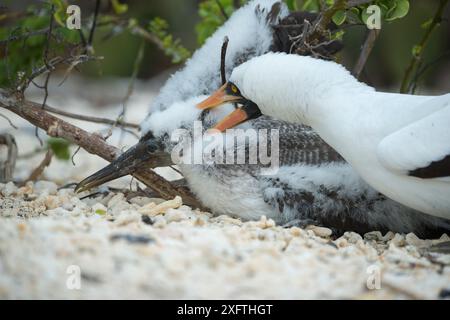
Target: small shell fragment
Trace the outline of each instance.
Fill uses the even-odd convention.
[[[182,206],[182,199],[180,196],[176,196],[174,199],[163,202],[157,205],[156,206],[153,202],[145,206],[144,206],[138,210],[139,213],[144,214],[151,216],[155,216],[159,214],[164,213],[169,209],[172,208],[172,209],[176,209]]]

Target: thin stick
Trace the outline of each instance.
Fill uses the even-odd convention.
[[[48,167],[50,165],[53,155],[52,149],[51,151],[50,148],[46,153],[44,158],[38,166],[38,167],[35,168],[30,175],[25,181],[25,182],[30,181],[35,181],[39,179],[46,167]]]
[[[8,149],[7,157],[6,161],[0,163],[0,182],[7,182],[12,180],[16,161],[18,152],[17,147],[15,140],[13,136],[9,134],[0,135],[0,145],[6,145]]]
[[[44,53],[44,61],[46,65],[48,62],[48,57],[50,46],[51,38],[53,30],[53,17],[55,9],[55,8],[53,4],[51,5],[50,18],[49,27],[47,33],[47,39],[45,44]]]
[[[87,48],[85,49],[90,50],[91,50],[94,36],[96,28],[98,13],[99,15],[100,1],[101,0],[97,0],[96,3],[93,21],[92,27],[91,27],[88,39]]]
[[[4,118],[7,122],[8,120],[9,125],[13,128],[17,130],[18,128],[18,127],[14,125],[12,121],[6,116],[0,113],[0,117]]]
[[[406,93],[409,87],[410,87],[409,83],[413,72],[417,67],[422,58],[422,55],[425,47],[428,42],[433,31],[434,31],[441,21],[445,6],[446,6],[449,0],[440,0],[439,5],[433,18],[432,21],[426,30],[419,44],[414,47],[418,49],[417,50],[410,61],[403,78],[400,89],[400,93]]]
[[[47,34],[49,29],[48,27],[42,29],[25,33],[13,36],[9,36],[7,39],[1,40],[0,41],[0,45],[6,44],[6,43],[23,39],[23,38],[27,38],[32,36],[36,36],[46,34]]]
[[[122,120],[114,120],[105,118],[89,116],[81,115],[68,112],[51,107],[47,105],[44,108],[46,111],[63,116],[69,117],[75,119],[89,122],[106,124],[113,125],[116,123],[118,126],[131,128],[135,129],[139,129],[140,127],[138,124],[126,122]]]
[[[225,35],[223,42],[221,50],[221,67],[220,69],[221,73],[221,77],[222,85],[226,83],[226,66],[225,62],[226,58],[226,54],[229,40],[230,39],[226,36]]]
[[[349,8],[366,4],[372,3],[375,1],[373,0],[349,0],[347,4],[347,8]]]
[[[365,66],[369,56],[374,46],[376,40],[380,32],[376,29],[371,29],[373,30],[369,30],[360,55],[356,64],[353,71],[353,75],[358,79],[359,79],[361,73]]]
[[[226,20],[230,19],[229,18],[223,6],[220,1],[221,0],[217,0],[215,1],[219,8],[219,9]]]
[[[414,94],[416,90],[417,86],[417,84],[422,75],[431,67],[435,65],[445,58],[447,58],[450,54],[450,50],[448,50],[438,57],[432,61],[428,63],[422,67],[416,69],[416,72],[412,80],[408,89],[409,93]]]
[[[42,110],[40,104],[35,103],[24,99],[19,99],[14,95],[10,94],[4,90],[0,88],[0,106],[16,114],[30,122],[32,124],[46,131],[49,136],[63,138],[81,147],[91,154],[95,154],[110,162],[114,160],[120,154],[120,150],[106,143],[100,135],[87,132]],[[133,174],[137,179],[156,192],[164,199],[171,199],[178,195],[182,197],[184,202],[189,205],[205,209],[202,205],[187,188],[180,186],[175,186],[171,183],[148,168],[142,168]]]

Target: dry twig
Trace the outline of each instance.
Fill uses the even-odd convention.
[[[444,9],[447,4],[449,0],[440,0],[438,7],[434,16],[431,22],[427,28],[419,44],[415,46],[415,52],[413,52],[413,56],[409,63],[404,75],[401,85],[400,89],[400,93],[407,93],[408,89],[414,86],[410,83],[414,70],[416,70],[421,62],[424,49],[429,40],[432,33],[440,23],[442,20],[442,16],[444,12]]]
[[[31,173],[29,177],[25,180],[25,182],[38,180],[41,176],[45,169],[47,167],[50,165],[53,155],[53,154],[52,150],[48,149],[46,153],[43,160],[41,162]]]
[[[228,46],[229,39],[226,35],[225,37],[221,48],[221,69],[220,67],[221,79],[222,85],[226,83],[226,64],[225,64],[227,48]]]
[[[17,146],[15,140],[13,136],[9,134],[0,135],[0,145],[5,145],[8,149],[7,158],[4,162],[0,161],[0,182],[7,182],[13,180],[13,174],[17,157]]]
[[[376,40],[381,30],[373,29],[369,30],[366,39],[362,48],[361,53],[355,66],[353,70],[353,74],[358,80],[359,78],[361,73],[374,46]]]
[[[16,114],[30,122],[32,124],[46,131],[49,136],[63,138],[81,147],[91,154],[97,155],[110,162],[114,160],[121,153],[118,149],[106,143],[100,135],[87,132],[42,110],[41,105],[33,102],[18,98],[2,89],[0,89],[0,106]],[[148,168],[142,168],[132,175],[156,192],[164,199],[171,199],[178,195],[182,197],[185,203],[196,207],[203,208],[201,204],[190,191],[186,188],[174,185],[157,174],[152,170]]]

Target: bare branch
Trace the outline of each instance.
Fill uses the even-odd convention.
[[[361,73],[374,46],[376,40],[380,32],[381,31],[376,29],[373,29],[369,30],[365,41],[361,51],[360,55],[356,64],[353,71],[353,75],[358,79],[359,79]]]
[[[221,13],[226,20],[230,19],[229,18],[229,17],[225,11],[224,7],[223,6],[220,1],[221,0],[215,0],[215,1],[218,6]]]
[[[8,43],[9,42],[15,41],[30,37],[35,36],[46,34],[48,33],[49,27],[41,29],[40,30],[32,31],[25,33],[17,35],[12,35],[7,38],[8,39],[0,40],[0,45],[3,45]]]
[[[71,157],[71,161],[74,167],[75,165],[76,167],[76,164],[74,160],[74,158],[81,148],[82,147],[78,146],[74,153],[73,153]]]
[[[7,122],[8,120],[9,125],[13,128],[17,130],[18,128],[18,127],[14,125],[12,121],[6,116],[0,113],[0,117],[4,118]]]
[[[114,125],[115,123],[119,126],[123,127],[127,127],[135,129],[139,129],[140,127],[138,124],[126,122],[121,120],[113,120],[105,118],[89,116],[76,114],[68,112],[51,107],[45,104],[44,109],[46,111],[63,116],[75,119],[89,122],[105,124]]]
[[[415,46],[416,49],[410,62],[404,74],[400,89],[400,93],[406,93],[410,85],[412,74],[419,64],[422,59],[422,55],[425,47],[429,40],[432,33],[441,22],[444,9],[447,4],[449,0],[440,0],[438,7],[434,16],[431,22],[425,32],[419,44]]]
[[[69,123],[51,115],[44,111],[39,104],[18,98],[2,89],[0,89],[0,106],[11,111],[35,125],[46,131],[49,136],[63,138],[83,148],[88,152],[99,156],[108,161],[112,161],[120,154],[120,150],[106,143],[100,135],[89,133]],[[182,197],[184,202],[193,206],[204,208],[198,200],[192,194],[187,188],[174,185],[157,174],[152,170],[148,168],[143,168],[133,174],[137,179],[156,192],[163,198],[170,199],[178,195]]]
[[[375,1],[373,0],[349,0],[346,7],[349,8],[355,7],[358,6],[367,4],[372,3]]]
[[[48,167],[50,165],[53,155],[53,154],[52,150],[49,149],[46,153],[43,160],[41,162],[31,173],[29,177],[25,180],[25,182],[38,180],[41,176],[46,167]]]
[[[17,146],[15,140],[13,136],[9,134],[0,135],[0,145],[6,145],[8,149],[7,157],[6,161],[0,163],[0,182],[7,182],[12,180],[18,151],[17,150]]]
[[[144,40],[142,40],[135,61],[132,74],[128,85],[127,92],[122,101],[122,111],[114,122],[109,129],[107,133],[104,137],[106,141],[112,134],[113,130],[119,123],[121,121],[125,118],[126,112],[126,108],[128,101],[132,94],[134,90],[134,84],[141,64],[143,59],[144,54],[145,44]],[[121,133],[123,133],[123,129]]]
[[[48,63],[34,70],[31,75],[26,78],[22,82],[18,87],[18,91],[23,93],[24,91],[35,78],[41,75],[52,71],[59,65],[63,63],[72,63],[76,61],[84,62],[92,60],[101,60],[103,57],[84,55],[76,55],[78,56],[62,57],[59,56],[51,59]],[[42,88],[44,86],[39,86]]]
[[[441,55],[435,59],[433,61],[429,62],[422,67],[418,67],[408,89],[409,93],[414,94],[417,88],[417,84],[422,76],[424,75],[427,70],[441,61],[446,58],[450,56],[450,50],[448,50]]]
[[[97,23],[97,18],[99,13],[100,5],[100,0],[96,0],[96,4],[94,14],[92,26],[90,30],[86,48],[86,52],[92,52],[92,45],[95,32]]]
[[[47,34],[47,39],[45,45],[44,52],[44,56],[43,54],[45,64],[49,63],[48,62],[48,57],[50,46],[53,29],[53,17],[55,9],[54,5],[52,3],[51,7],[50,16],[50,20],[48,29]]]
[[[226,83],[226,67],[225,63],[226,59],[226,55],[229,39],[227,36],[225,36],[223,42],[221,49],[221,67],[220,69],[221,73],[221,77],[222,85]]]

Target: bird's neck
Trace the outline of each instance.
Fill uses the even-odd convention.
[[[364,95],[375,90],[356,79],[342,66],[334,62],[324,61],[307,57],[292,56],[286,55],[276,59],[265,68],[254,68],[247,71],[253,74],[250,81],[245,82],[245,91],[249,92],[249,96],[254,97],[263,114],[273,116],[283,120],[311,125],[318,121],[323,121],[323,117],[328,115],[334,117],[347,104],[351,102],[351,98],[358,95]]]

